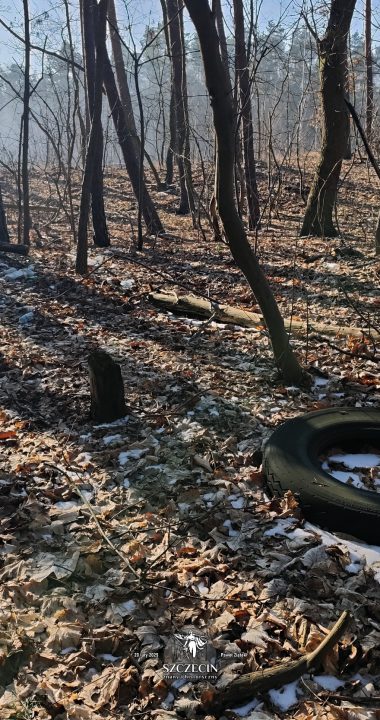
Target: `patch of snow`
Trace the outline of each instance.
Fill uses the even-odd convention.
[[[346,467],[351,468],[371,468],[380,465],[380,455],[373,453],[338,453],[329,457],[329,461],[338,462],[343,463]]]
[[[129,279],[125,279],[120,282],[120,286],[125,290],[128,290],[132,288],[135,284],[135,280],[131,278]]]
[[[203,500],[207,501],[205,502],[210,502],[214,500],[216,496],[216,492],[210,492],[203,495],[202,496]]]
[[[260,700],[254,699],[252,700],[246,704],[239,707],[235,708],[232,709],[233,712],[240,717],[245,717],[260,704]]]
[[[264,536],[268,536],[269,537],[279,535],[285,536],[289,536],[289,533],[287,532],[294,523],[294,518],[286,518],[277,520],[273,527],[268,529],[264,532]]]
[[[322,544],[327,546],[336,545],[342,546],[346,548],[350,554],[351,560],[351,567],[357,565],[358,559],[373,571],[375,580],[380,583],[380,546],[369,545],[363,542],[347,540],[343,540],[332,533],[321,529],[308,522],[305,525],[305,530],[315,533],[320,536]]]
[[[326,469],[327,473],[341,482],[347,483],[352,479],[352,485],[357,488],[362,489],[366,489],[365,484],[361,480],[358,474],[353,472],[336,470],[332,469]]]
[[[201,320],[186,318],[179,317],[180,320],[185,324],[198,326],[203,325],[205,321]]]
[[[129,416],[127,415],[122,418],[121,418],[109,423],[105,423],[97,424],[96,427],[99,428],[111,428],[126,424],[129,420]]]
[[[240,496],[241,497],[237,497],[234,495],[227,498],[230,500],[231,506],[235,509],[243,509],[244,507],[244,498]]]
[[[208,410],[209,414],[216,417],[219,417],[220,414],[216,407],[210,407]]]
[[[183,503],[179,502],[178,505],[178,509],[179,507],[180,511],[184,513],[187,512],[190,507],[190,504],[188,503]]]
[[[24,268],[16,269],[18,268],[11,268],[3,275],[4,279],[14,281],[12,280],[27,279],[34,279],[36,276],[33,266],[29,266]]]
[[[319,685],[324,689],[328,691],[335,692],[338,688],[343,686],[344,682],[333,676],[329,675],[319,675],[314,677],[315,682]]]
[[[290,707],[298,702],[297,689],[298,689],[299,681],[298,680],[291,683],[286,684],[281,688],[277,690],[270,690],[269,695],[272,703],[276,705],[281,711],[286,712]]]
[[[54,503],[54,507],[61,510],[79,509],[80,505],[79,501],[59,501],[56,503]]]
[[[112,654],[106,653],[101,654],[97,655],[97,657],[104,660],[108,662],[114,663],[118,662],[121,658],[121,656],[113,656]]]
[[[122,440],[122,436],[120,434],[116,434],[114,435],[110,435],[103,437],[103,444],[105,444],[107,446],[113,444]]]
[[[207,411],[210,415],[217,416],[220,414],[216,406],[216,403],[213,397],[205,396],[200,399],[196,406],[196,411],[198,412]]]
[[[321,387],[325,387],[329,382],[329,378],[317,377],[314,379],[313,389],[314,389]]]
[[[229,533],[229,537],[235,537],[240,535],[240,532],[232,528],[232,524],[231,520],[228,519],[223,522],[223,526],[228,528]]]
[[[118,459],[119,465],[123,466],[131,460],[137,460],[141,458],[141,457],[148,452],[148,448],[134,448],[125,452],[121,452]]]

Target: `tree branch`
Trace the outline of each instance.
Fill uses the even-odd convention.
[[[63,56],[56,52],[47,49],[38,45],[30,44],[30,48],[38,51],[42,53],[60,60],[71,66],[75,67],[79,70],[84,71],[84,67],[77,62]],[[0,18],[0,25],[4,27],[9,33],[19,41],[25,44],[25,40],[22,36],[17,33],[7,24]]]
[[[286,662],[264,670],[246,674],[236,679],[223,691],[215,695],[211,705],[214,710],[216,704],[219,710],[239,704],[251,699],[261,692],[280,687],[301,677],[302,674],[314,671],[318,668],[324,658],[337,642],[346,628],[350,620],[350,614],[345,610],[328,634],[315,650],[294,661]]]

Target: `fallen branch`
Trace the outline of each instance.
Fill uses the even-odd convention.
[[[328,634],[315,650],[294,661],[287,662],[264,670],[246,674],[233,681],[225,690],[220,692],[216,691],[210,705],[214,711],[215,707],[221,710],[229,707],[233,707],[254,698],[259,693],[283,686],[298,679],[305,673],[310,673],[316,670],[321,664],[324,658],[337,642],[346,628],[350,620],[350,614],[345,610]]]
[[[6,252],[15,254],[24,255],[24,256],[28,255],[29,249],[27,245],[20,244],[4,243],[0,243],[0,252]]]
[[[264,328],[264,319],[258,314],[228,305],[217,305],[199,297],[188,295],[177,296],[173,293],[150,293],[148,297],[152,303],[166,308],[178,313],[185,313],[197,316],[210,318],[214,314],[214,319],[220,322],[255,328]],[[361,338],[366,335],[374,340],[380,340],[380,334],[372,330],[334,325],[329,325],[322,323],[308,323],[292,319],[284,319],[286,329],[297,336],[309,335],[313,332],[324,335],[335,336],[352,336]]]

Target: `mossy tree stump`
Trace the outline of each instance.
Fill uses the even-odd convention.
[[[107,352],[100,350],[96,350],[90,354],[88,360],[90,381],[91,403],[90,413],[92,420],[98,423],[107,422],[112,422],[123,417],[127,414],[127,409],[124,397],[124,386],[120,366]]]

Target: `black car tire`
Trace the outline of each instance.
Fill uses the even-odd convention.
[[[306,518],[324,528],[347,533],[372,544],[380,545],[380,493],[363,490],[343,483],[335,479],[322,469],[319,456],[330,447],[369,444],[380,450],[380,410],[368,408],[357,408],[343,407],[326,409],[308,413],[288,421],[274,431],[266,444],[263,465],[269,492],[273,495],[281,495],[290,489],[297,498]]]

